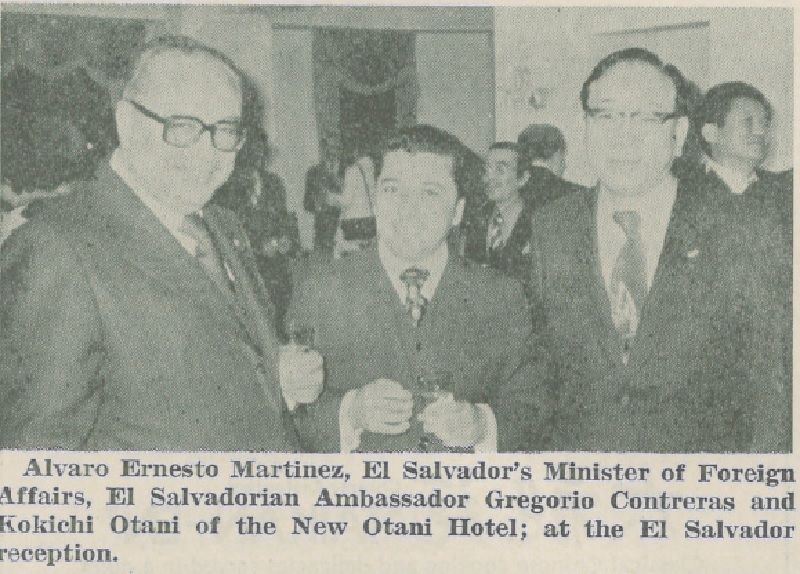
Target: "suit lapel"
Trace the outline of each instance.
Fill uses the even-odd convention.
[[[185,250],[175,238],[108,165],[104,165],[97,173],[97,178],[87,198],[89,214],[86,222],[94,226],[104,244],[115,250],[113,256],[124,260],[130,265],[159,284],[174,297],[185,299],[213,314],[223,323],[236,329],[236,324],[229,303],[214,282],[210,279],[200,263]]]
[[[596,327],[593,331],[601,334],[598,343],[602,348],[604,356],[612,358],[615,362],[620,360],[620,350],[618,346],[618,333],[614,325],[611,313],[611,308],[600,263],[597,234],[597,188],[583,194],[583,200],[574,222],[574,228],[576,232],[574,257],[580,270],[578,280],[579,288],[585,289],[585,295],[591,303],[594,315],[593,320]]]
[[[693,290],[693,283],[695,276],[696,260],[701,261],[703,256],[701,252],[702,234],[709,223],[708,219],[714,217],[713,210],[703,209],[695,190],[688,189],[680,183],[665,237],[664,245],[647,299],[643,309],[639,331],[634,344],[633,356],[638,346],[642,356],[656,356],[648,346],[659,345],[658,332],[671,322],[670,317],[675,313],[675,305],[686,298]]]
[[[277,366],[279,361],[277,341],[272,331],[273,324],[269,312],[262,302],[266,300],[266,295],[259,297],[255,290],[263,287],[256,277],[251,277],[229,237],[224,220],[211,207],[204,211],[204,217],[213,241],[231,278],[234,290],[237,316],[248,335],[251,343],[263,358],[262,364],[265,368]],[[262,387],[273,411],[279,414],[282,410],[281,392],[278,384],[279,377],[276,369],[272,377],[262,377]]]

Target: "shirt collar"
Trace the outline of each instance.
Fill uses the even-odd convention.
[[[443,244],[437,251],[420,261],[412,262],[405,261],[397,257],[378,239],[378,253],[382,266],[389,277],[401,301],[405,303],[406,293],[406,286],[399,276],[407,269],[413,267],[423,269],[429,272],[428,278],[422,286],[421,293],[428,301],[432,300],[448,261],[449,255],[447,244]]]
[[[639,213],[643,224],[643,229],[657,222],[668,222],[677,193],[677,180],[672,177],[668,177],[659,185],[648,193],[639,195],[623,196],[614,194],[601,183],[598,192],[598,218],[612,218],[615,211],[635,211]]]
[[[185,215],[167,207],[156,199],[136,181],[136,179],[127,167],[123,157],[124,153],[117,149],[113,153],[109,161],[110,166],[137,197],[157,218],[190,254],[194,254],[197,244],[196,240],[182,231]],[[202,217],[202,211],[198,212]]]
[[[710,156],[704,156],[704,163],[707,171],[713,171],[728,187],[731,192],[736,195],[740,195],[744,193],[747,188],[752,183],[758,180],[758,174],[754,171],[746,178],[721,164],[715,161]]]

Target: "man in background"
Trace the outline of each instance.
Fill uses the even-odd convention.
[[[557,127],[546,124],[531,124],[520,133],[517,140],[520,170],[527,174],[525,183],[521,191],[522,196],[530,206],[532,212],[553,200],[573,191],[582,191],[583,187],[567,181],[562,178],[566,165],[566,142],[562,133]]]
[[[204,204],[230,175],[243,140],[241,75],[226,57],[185,37],[158,40],[143,52],[115,112],[120,145],[91,180],[77,185],[70,195],[51,201],[41,213],[12,233],[0,253],[0,445],[20,448],[218,450],[294,450],[294,433],[287,422],[286,405],[314,399],[321,385],[321,358],[315,354],[281,353],[274,337],[269,299],[256,269],[245,233],[231,212]]]
[[[421,125],[403,129],[386,141],[381,156],[375,202],[378,246],[312,268],[297,283],[289,319],[315,329],[316,346],[326,359],[326,387],[318,402],[295,415],[298,431],[310,451],[433,451],[455,449],[482,451],[532,450],[540,447],[546,396],[529,355],[531,326],[521,285],[497,273],[464,264],[448,246],[448,233],[460,223],[471,175],[464,145],[451,134],[430,126]]]
[[[651,52],[636,48],[613,53],[599,62],[583,85],[581,100],[585,115],[587,150],[599,179],[596,188],[584,194],[569,194],[545,207],[534,215],[530,283],[535,328],[548,356],[557,394],[552,448],[559,450],[669,452],[767,452],[790,450],[791,426],[788,421],[792,393],[781,358],[782,314],[767,279],[777,271],[765,255],[782,239],[768,220],[721,209],[713,193],[672,175],[673,162],[681,155],[689,125],[682,75]]]
[[[780,223],[787,241],[791,246],[792,218],[792,178],[766,171],[762,167],[769,151],[769,140],[773,113],[771,105],[763,93],[753,86],[743,82],[728,82],[712,87],[705,95],[700,109],[698,121],[703,149],[706,155],[704,159],[706,170],[711,177],[708,183],[730,198],[732,205],[741,204],[743,208],[756,210],[763,214],[775,216]]]
[[[466,236],[465,255],[468,259],[516,276],[524,273],[526,268],[525,257],[530,248],[532,204],[524,201],[521,190],[530,176],[530,171],[520,164],[516,144],[512,142],[496,142],[490,146],[487,154],[484,178],[488,199],[480,208],[474,224],[468,227]]]

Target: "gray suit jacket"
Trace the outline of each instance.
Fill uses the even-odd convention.
[[[681,182],[660,259],[627,364],[622,364],[619,338],[614,326],[596,251],[596,190],[563,196],[534,215],[530,282],[535,329],[550,358],[551,375],[558,392],[552,449],[559,450],[671,452],[773,451],[790,448],[791,385],[781,359],[781,336],[786,318],[770,282],[777,270],[765,256],[781,243],[779,229],[758,217],[743,217],[723,208],[713,196],[687,182]]]
[[[453,374],[456,399],[489,404],[497,419],[500,451],[533,450],[541,447],[543,430],[541,422],[547,411],[547,396],[535,361],[530,352],[531,323],[521,285],[493,271],[469,265],[451,257],[432,300],[428,305],[419,327],[415,327],[380,262],[376,247],[341,259],[312,267],[295,285],[295,296],[289,315],[292,319],[314,326],[316,333],[316,346],[325,358],[326,372],[325,388],[318,402],[307,409],[300,409],[296,417],[298,432],[311,451],[337,451],[339,447],[339,406],[344,393],[380,378],[387,378],[408,386],[422,373],[446,369]],[[422,432],[421,425],[414,421],[410,430],[400,435],[363,433],[360,449],[374,451],[408,451],[417,447]]]
[[[71,195],[55,201],[7,240],[1,252],[2,337],[0,341],[0,445],[22,448],[220,450],[292,450],[294,441],[290,425],[286,424],[277,376],[277,345],[272,332],[268,299],[248,250],[246,236],[233,215],[220,208],[207,208],[205,216],[212,238],[233,276],[233,296],[225,296],[194,257],[190,256],[108,165],[101,167],[96,178],[77,188]]]

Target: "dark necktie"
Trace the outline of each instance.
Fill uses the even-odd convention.
[[[225,294],[229,293],[232,287],[229,274],[213,243],[211,236],[205,223],[199,215],[194,213],[187,215],[184,219],[181,231],[196,240],[195,256],[208,275]]]
[[[494,251],[502,247],[504,243],[503,228],[504,220],[500,212],[496,212],[490,223],[488,231],[487,250],[490,252]]]
[[[632,211],[619,211],[614,213],[613,219],[622,229],[626,237],[626,241],[619,253],[612,272],[610,288],[610,299],[614,324],[620,335],[622,346],[622,360],[625,365],[628,361],[630,345],[636,334],[642,310],[648,291],[647,278],[647,262],[641,234],[639,213]]]
[[[400,276],[401,281],[403,281],[406,287],[406,307],[410,314],[416,327],[424,314],[425,307],[427,300],[422,296],[421,291],[422,286],[429,276],[429,272],[425,270],[416,268],[408,268]]]

